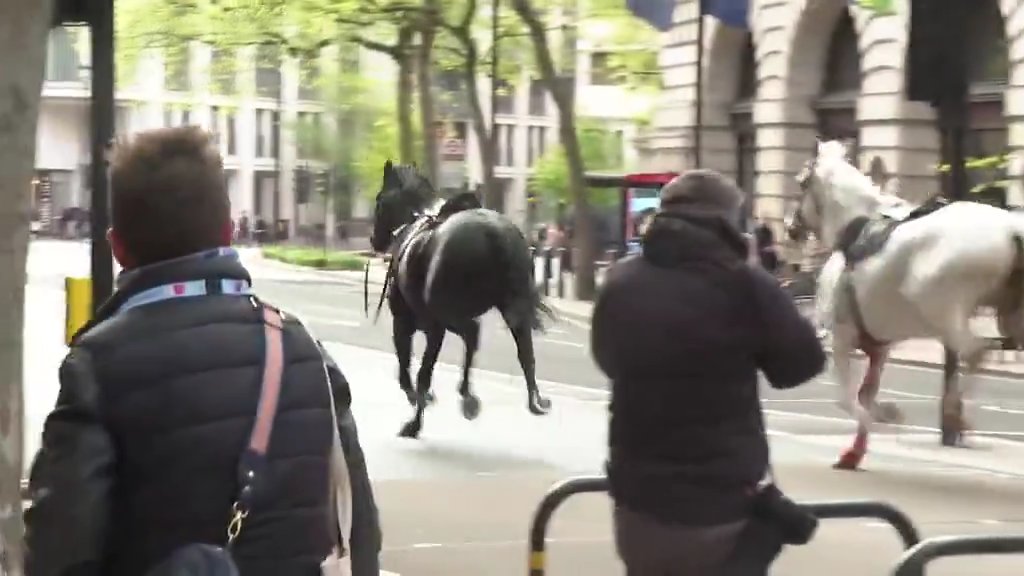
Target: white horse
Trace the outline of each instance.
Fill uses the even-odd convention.
[[[797,178],[802,191],[796,210],[787,220],[787,233],[796,240],[812,230],[822,242],[836,248],[818,277],[817,306],[818,320],[831,332],[834,370],[841,389],[840,405],[857,419],[858,429],[852,446],[843,452],[835,467],[856,470],[866,453],[869,432],[874,421],[896,421],[902,417],[895,406],[876,403],[882,370],[892,344],[915,338],[936,338],[960,356],[967,368],[962,387],[956,385],[956,373],[948,374],[942,404],[943,429],[955,430],[958,437],[967,427],[961,415],[968,383],[987,352],[987,341],[972,332],[969,322],[980,306],[996,308],[1001,333],[1016,338],[1024,337],[1024,314],[1020,305],[1024,289],[1024,219],[1019,215],[975,202],[957,202],[922,210],[893,197],[882,195],[870,180],[847,161],[845,147],[839,142],[820,142],[817,155]],[[859,387],[851,377],[851,354],[859,348],[868,356],[868,368]],[[858,236],[868,218],[870,229]]]

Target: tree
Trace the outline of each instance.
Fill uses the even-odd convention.
[[[3,552],[0,558],[0,567],[8,576],[19,576],[24,573],[22,545],[23,532],[20,484],[23,465],[23,346],[24,294],[29,233],[31,181],[34,169],[37,120],[44,73],[47,38],[53,12],[53,2],[42,0],[28,3],[8,2],[0,6],[0,96],[0,164],[0,466],[0,542]]]
[[[582,157],[587,170],[594,171],[620,172],[625,168],[622,155],[622,142],[616,135],[594,121],[581,121],[578,130],[578,138]],[[564,147],[560,145],[545,153],[537,162],[530,180],[530,189],[550,205],[571,201],[569,193],[569,171]],[[618,190],[594,189],[588,191],[590,200],[597,206],[613,206],[620,200]]]
[[[573,202],[575,217],[574,221],[575,283],[576,298],[583,300],[592,300],[596,291],[594,267],[595,252],[593,223],[588,216],[590,208],[584,181],[585,168],[576,127],[572,84],[561,79],[555,65],[545,26],[531,0],[512,0],[512,8],[527,27],[541,79],[555,103],[559,120],[559,137],[565,156],[568,173],[568,190]],[[575,38],[567,39],[562,40],[575,43]]]
[[[298,145],[304,152],[305,157],[323,162],[334,167],[339,175],[339,184],[349,183],[349,190],[337,186],[332,192],[334,200],[345,200],[344,195],[357,193],[372,199],[379,188],[382,167],[387,160],[394,158],[400,147],[399,134],[394,121],[395,115],[393,100],[386,97],[386,86],[352,70],[342,72],[324,82],[323,96],[327,115],[338,120],[335,130],[321,123],[313,124],[297,124],[293,127]]]
[[[317,55],[326,46],[353,43],[391,57],[398,67],[396,112],[400,137],[399,160],[410,164],[415,158],[415,132],[412,127],[413,60],[414,44],[421,8],[404,0],[254,0],[247,2],[222,2],[218,0],[118,0],[119,58],[126,74],[144,50],[156,48],[173,53],[174,49],[197,41],[219,49],[232,50],[253,46],[271,45],[294,57],[307,58]]]

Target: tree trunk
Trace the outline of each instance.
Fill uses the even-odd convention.
[[[456,34],[465,52],[465,57],[463,70],[473,126],[477,137],[478,151],[480,156],[483,172],[483,189],[491,192],[496,184],[494,167],[496,159],[491,130],[485,117],[478,87],[478,76],[479,54],[470,29],[459,29]]]
[[[412,43],[414,35],[413,27],[403,26],[399,31],[399,36],[396,51],[394,55],[398,66],[397,114],[399,141],[399,161],[404,164],[410,164],[414,162],[415,154],[415,143],[412,123],[413,105],[412,107],[413,81]]]
[[[24,297],[29,232],[31,183],[34,170],[36,131],[48,33],[53,6],[51,0],[40,0],[33,2],[6,2],[0,9],[0,99],[0,166],[0,544],[2,551],[0,566],[8,576],[19,576],[24,573],[22,510],[20,488],[23,454],[23,347]]]
[[[423,139],[424,163],[429,180],[438,190],[440,189],[439,174],[439,166],[438,141],[435,128],[436,118],[433,89],[433,52],[437,28],[437,0],[424,0],[424,8],[425,14],[422,18],[420,32],[421,44],[418,52],[417,79],[419,98],[421,122],[421,131]]]
[[[558,111],[560,140],[565,152],[569,177],[570,196],[573,200],[574,212],[574,228],[573,247],[575,252],[574,265],[574,282],[576,299],[592,300],[596,292],[594,261],[593,223],[584,180],[585,169],[576,130],[573,98],[569,86],[560,82],[552,56],[544,25],[532,7],[530,0],[512,0],[512,8],[522,20],[528,29],[542,81],[552,96]]]

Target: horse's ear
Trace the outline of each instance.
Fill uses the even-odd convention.
[[[393,171],[394,169],[393,163],[392,163],[391,159],[387,159],[385,163],[384,168],[385,173],[389,173]]]

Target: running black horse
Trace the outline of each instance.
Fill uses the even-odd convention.
[[[461,194],[447,201],[435,215],[426,213],[436,197],[432,184],[412,166],[396,165],[385,163],[382,187],[377,196],[371,245],[378,254],[389,250],[391,258],[385,290],[393,319],[393,340],[399,364],[399,385],[415,409],[414,417],[403,426],[400,436],[418,438],[430,392],[433,371],[447,330],[459,335],[465,343],[465,358],[459,391],[464,418],[475,419],[480,412],[480,400],[471,390],[470,371],[479,344],[480,316],[492,309],[498,309],[514,338],[526,382],[528,410],[539,416],[548,413],[551,402],[540,394],[536,381],[532,330],[543,328],[542,316],[554,317],[533,284],[533,262],[525,236],[513,223],[499,213],[483,208],[474,194]],[[412,339],[417,330],[425,332],[427,341],[414,391],[410,374]]]

